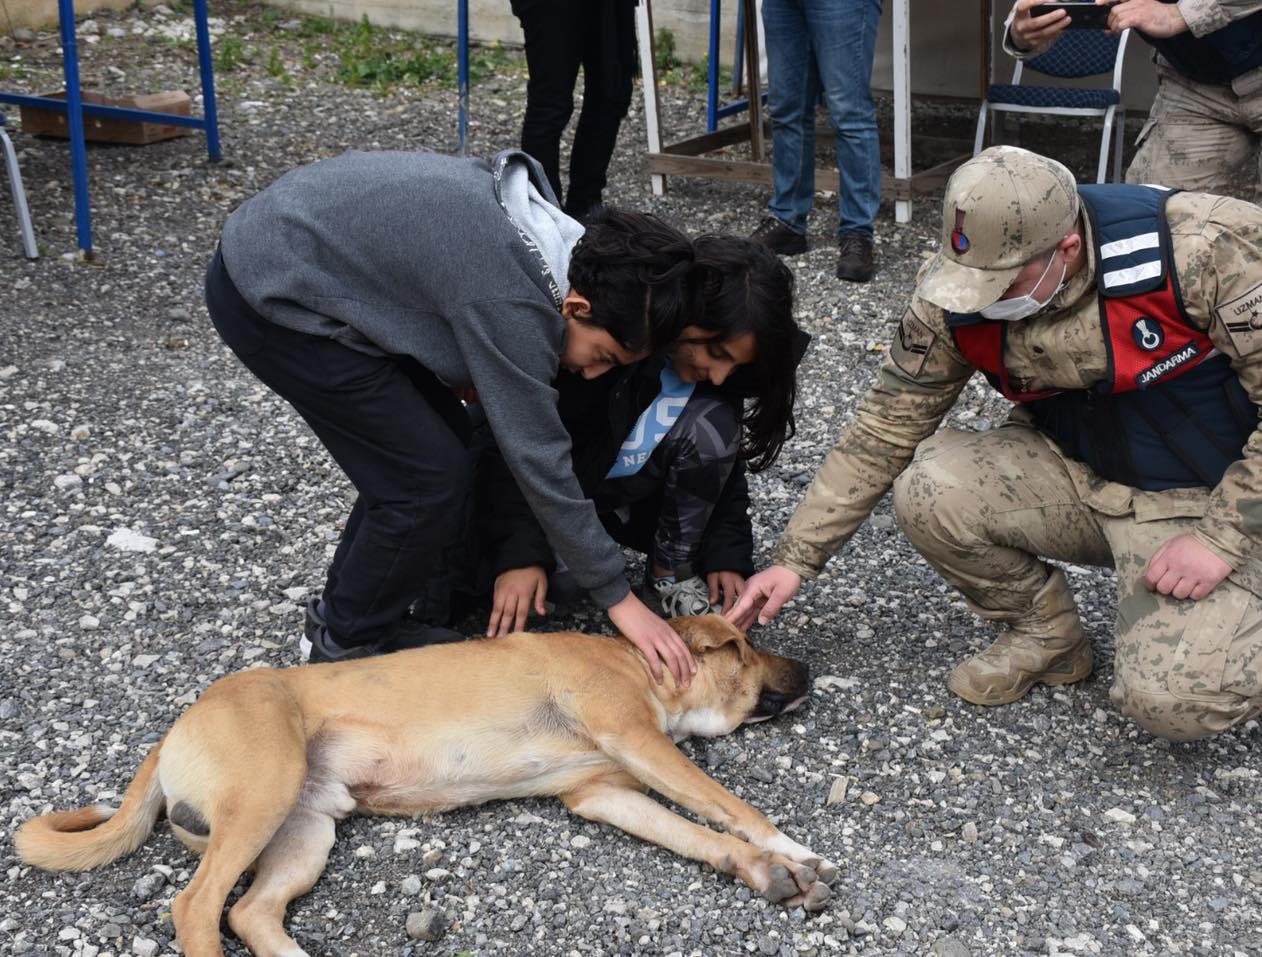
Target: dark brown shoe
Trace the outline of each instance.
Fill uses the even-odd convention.
[[[860,283],[866,283],[872,278],[874,271],[874,246],[872,240],[858,232],[849,232],[841,237],[839,245],[839,257],[836,274],[839,279]]]
[[[806,237],[796,232],[783,222],[771,216],[766,216],[749,236],[749,239],[762,244],[779,255],[790,256],[806,252],[808,248]]]

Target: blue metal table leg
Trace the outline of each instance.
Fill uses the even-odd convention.
[[[469,96],[469,63],[468,0],[458,0],[457,6],[458,20],[458,151],[463,156],[466,151]]]
[[[744,65],[744,19],[743,8],[746,0],[738,0],[736,18],[736,39],[735,43],[731,91],[733,95],[739,94],[742,86]]]
[[[76,44],[73,0],[59,0],[58,5],[67,105],[67,123],[70,141],[77,236],[79,249],[86,259],[92,257],[91,220],[86,161],[86,148]]]
[[[207,0],[194,0],[194,16],[196,27],[200,78],[203,96],[203,115],[209,161],[216,162],[221,159],[212,59],[208,22]]]
[[[707,87],[707,133],[713,133],[717,128],[719,59],[721,7],[721,0],[711,0],[710,8],[708,66]]]

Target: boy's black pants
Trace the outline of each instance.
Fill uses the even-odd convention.
[[[451,589],[465,568],[471,480],[469,420],[461,403],[434,375],[413,360],[362,353],[324,337],[294,331],[264,320],[240,297],[217,251],[205,279],[207,304],[215,328],[248,369],[298,411],[353,484],[358,494],[328,573],[323,596],[328,627],[335,642],[344,646],[375,642],[387,636],[410,611],[428,624],[447,624]]]

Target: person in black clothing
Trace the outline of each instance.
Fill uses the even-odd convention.
[[[511,8],[523,28],[528,72],[527,100],[520,147],[540,162],[557,197],[565,196],[564,211],[580,221],[600,205],[607,172],[621,122],[629,110],[637,61],[634,15],[635,0],[512,0]],[[574,88],[580,66],[584,76],[583,103],[574,137],[569,173],[569,194],[563,192],[560,175],[560,139],[572,116]]]
[[[694,244],[702,307],[664,353],[591,378],[564,373],[555,381],[561,418],[572,438],[574,471],[611,538],[648,556],[643,597],[665,615],[706,613],[714,605],[731,608],[753,568],[746,469],[758,471],[772,464],[792,430],[797,367],[809,339],[792,320],[792,273],[775,255],[757,242],[729,237],[701,237]],[[561,605],[576,592],[493,446],[480,457],[475,472],[478,538],[483,555],[482,579],[493,593],[487,635],[522,629],[531,611],[543,616],[549,594]]]

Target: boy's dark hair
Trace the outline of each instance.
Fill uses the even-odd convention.
[[[745,429],[742,453],[751,472],[770,467],[795,429],[796,370],[806,342],[793,317],[793,274],[777,255],[760,243],[733,236],[703,236],[694,241],[695,262],[693,279],[700,307],[684,322],[716,333],[719,342],[750,331],[755,341],[755,360],[748,369],[738,370],[752,385],[753,398],[745,402],[741,421]]]
[[[683,324],[690,311],[688,297],[695,292],[689,277],[694,257],[692,243],[686,235],[651,214],[623,211],[606,207],[596,211],[587,219],[587,230],[573,250],[568,272],[571,288],[591,302],[591,317],[583,320],[610,333],[621,345],[632,352],[660,349]]]

